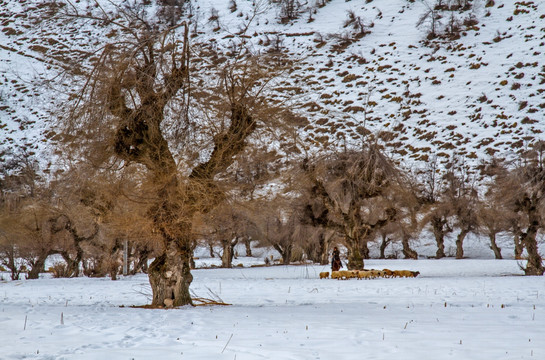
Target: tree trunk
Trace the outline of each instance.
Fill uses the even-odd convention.
[[[289,244],[285,246],[284,247],[279,244],[273,244],[274,249],[278,251],[280,254],[282,258],[282,264],[287,265],[291,262],[292,246],[293,245]]]
[[[544,275],[545,269],[543,266],[542,259],[539,253],[535,233],[525,234],[524,242],[528,255],[527,265],[525,269],[525,275]]]
[[[323,265],[328,265],[329,263],[329,256],[328,254],[329,250],[328,241],[324,241],[323,243],[320,243],[321,245],[320,264]]]
[[[528,215],[529,226],[526,232],[522,233],[521,240],[527,251],[528,257],[526,268],[524,270],[526,275],[543,275],[545,271],[542,263],[542,259],[539,253],[536,237],[540,224],[538,211],[534,201],[526,210]]]
[[[446,256],[444,250],[444,237],[446,232],[444,229],[444,223],[441,218],[436,218],[435,216],[432,220],[432,225],[433,231],[435,238],[437,244],[436,259],[444,258]]]
[[[216,257],[215,256],[214,252],[213,245],[210,241],[208,244],[209,250],[209,256],[212,258]]]
[[[368,241],[367,239],[362,241],[361,250],[361,254],[364,259],[369,259],[370,257],[370,251],[368,247]]]
[[[521,237],[522,231],[518,228],[517,227],[514,231],[514,235],[513,239],[514,243],[514,251],[515,259],[520,260],[522,259],[522,254],[524,249],[524,245],[522,239],[521,241]]]
[[[156,258],[149,267],[148,271],[150,284],[152,288],[153,294],[152,307],[174,307],[192,304],[189,288],[193,278],[190,272],[190,263],[192,256],[191,246],[189,241],[176,241],[172,240],[167,242],[165,252]]]
[[[379,258],[381,259],[385,259],[385,251],[386,247],[390,244],[391,240],[392,239],[387,238],[387,237],[384,233],[382,236],[382,240],[380,248],[380,254]]]
[[[496,259],[502,259],[501,250],[501,248],[499,248],[496,242],[496,233],[494,232],[489,232],[490,246],[491,250],[493,250],[494,254]]]
[[[247,258],[248,257],[252,257],[251,240],[249,238],[245,238],[244,241],[245,249]]]
[[[11,274],[11,280],[15,281],[19,279],[21,271],[21,268],[17,266],[16,262],[15,247],[14,245],[10,245],[8,250],[6,252],[6,256],[8,260],[7,262],[3,261],[4,265],[10,270]]]
[[[222,263],[221,267],[224,268],[231,268],[232,266],[232,261],[233,257],[232,248],[229,241],[222,241],[222,245],[223,250],[221,258]]]
[[[137,255],[135,260],[133,263],[133,267],[129,272],[130,275],[134,275],[140,271],[147,273],[148,265],[149,250],[145,249],[143,250],[138,250],[135,255]]]
[[[464,254],[463,247],[463,243],[465,238],[469,232],[469,230],[467,229],[462,229],[458,235],[456,241],[456,259],[462,259]]]
[[[347,266],[349,270],[363,270],[364,268],[364,260],[362,255],[361,254],[359,249],[355,248],[356,249],[349,249],[348,254],[348,262]]]
[[[43,253],[39,255],[37,260],[33,263],[31,268],[27,275],[27,279],[38,279],[39,277],[40,272],[42,272],[45,266],[45,264],[47,257],[51,254],[49,253]]]
[[[232,266],[232,262],[234,255],[234,248],[238,242],[238,238],[235,237],[234,241],[224,240],[223,239],[222,244],[223,250],[221,259],[222,261],[222,267],[225,268],[231,268]]]
[[[60,253],[66,263],[67,269],[67,277],[78,277],[79,275],[79,266],[81,261],[82,253],[82,252],[77,251],[75,259],[71,258],[68,252],[64,251],[60,252]]]
[[[347,239],[346,243],[348,250],[348,262],[347,266],[349,270],[364,270],[364,258],[361,253],[360,250],[359,242],[351,239]]]
[[[409,236],[403,235],[402,238],[402,244],[403,248],[402,252],[406,259],[418,259],[418,254],[415,250],[411,249],[409,242],[410,238]]]

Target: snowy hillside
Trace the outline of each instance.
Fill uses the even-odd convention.
[[[276,91],[279,99],[287,100],[309,120],[300,133],[310,147],[357,145],[365,134],[379,132],[382,140],[397,158],[405,160],[426,160],[436,154],[443,162],[456,153],[471,159],[481,159],[493,154],[505,156],[524,148],[537,139],[545,139],[545,85],[545,3],[538,1],[465,1],[473,6],[469,9],[437,9],[436,32],[440,37],[427,41],[432,25],[429,17],[418,23],[433,6],[434,1],[384,0],[321,1],[301,3],[291,20],[282,9],[282,3],[216,0],[192,0],[190,8],[194,42],[214,42],[226,48],[234,37],[242,37],[253,44],[255,51],[278,51],[298,60]],[[55,133],[50,131],[59,109],[64,109],[69,94],[77,90],[72,81],[63,74],[64,69],[75,64],[86,65],[108,38],[110,30],[99,23],[80,19],[50,20],[53,11],[46,1],[0,0],[0,145],[23,147],[32,152],[54,147]],[[95,8],[94,1],[74,1],[79,10]],[[454,25],[459,29],[459,36],[441,36]],[[246,24],[249,29],[239,33]]]

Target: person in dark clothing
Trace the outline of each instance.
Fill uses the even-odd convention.
[[[332,256],[332,260],[331,267],[332,271],[338,271],[342,266],[340,257],[340,253],[337,247],[334,247],[333,253]]]

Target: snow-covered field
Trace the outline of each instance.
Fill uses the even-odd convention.
[[[365,267],[418,270],[422,274],[415,279],[335,280],[318,280],[318,273],[328,269],[322,266],[276,266],[272,267],[195,270],[192,288],[196,296],[211,298],[217,296],[232,306],[187,307],[171,310],[154,310],[129,307],[149,303],[149,287],[146,275],[122,278],[118,281],[92,278],[60,279],[44,278],[36,281],[0,282],[0,359],[316,359],[545,359],[545,277],[524,277],[515,260],[445,260],[368,260]]]

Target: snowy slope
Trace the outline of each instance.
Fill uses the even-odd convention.
[[[192,6],[194,30],[198,35],[192,41],[213,42],[226,48],[243,26],[250,23],[244,37],[258,51],[281,51],[298,60],[277,90],[277,98],[286,100],[308,118],[308,125],[301,129],[301,135],[311,147],[357,146],[368,132],[378,133],[394,156],[405,161],[426,160],[435,155],[446,162],[455,152],[473,162],[491,155],[507,156],[526,147],[537,139],[544,139],[545,114],[545,3],[538,1],[494,1],[494,6],[486,7],[484,1],[475,0],[473,10],[444,12],[440,22],[444,27],[452,16],[459,21],[462,31],[461,39],[425,41],[430,27],[429,21],[417,28],[417,22],[427,9],[424,1],[393,0],[308,2],[301,8],[299,18],[280,24],[280,5],[262,1],[238,1],[234,12],[227,0],[193,0]],[[54,133],[49,131],[55,118],[55,109],[62,108],[73,84],[63,76],[63,67],[91,58],[110,30],[95,22],[49,20],[47,8],[42,1],[0,0],[0,117],[0,145],[18,145],[34,151],[51,146]],[[359,17],[369,33],[360,39],[353,28],[345,26],[349,10]],[[93,6],[93,1],[77,1],[77,6],[84,10]],[[478,20],[476,25],[467,26],[462,23],[469,18]]]

